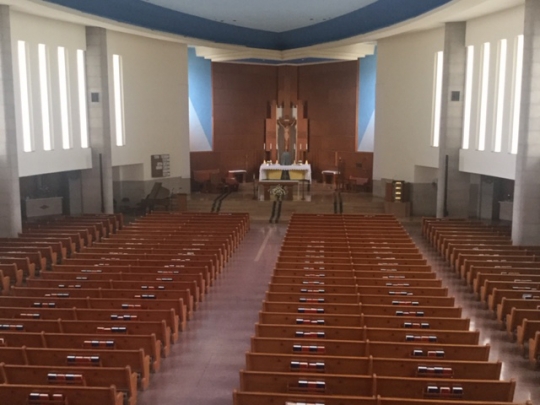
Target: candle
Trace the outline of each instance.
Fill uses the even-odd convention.
[[[270,150],[272,150],[272,142],[270,145]]]
[[[263,146],[263,150],[267,151],[266,150],[266,145],[264,142]]]

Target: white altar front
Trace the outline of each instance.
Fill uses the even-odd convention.
[[[270,180],[281,180],[281,175],[283,170],[289,171],[289,176],[291,180],[304,180],[308,182],[308,185],[311,184],[312,177],[311,164],[295,164],[291,165],[269,164],[264,163],[260,166],[259,177],[259,181]]]

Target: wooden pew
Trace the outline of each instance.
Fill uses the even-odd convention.
[[[537,367],[540,363],[540,332],[537,332],[533,338],[529,340],[529,360],[532,365]]]
[[[523,349],[524,349],[525,344],[529,342],[530,340],[534,339],[536,333],[540,332],[540,320],[536,319],[528,320],[530,319],[524,319],[521,325],[518,325],[517,330],[516,336],[518,345]]]
[[[80,250],[84,246],[86,242],[83,235],[89,234],[85,231],[78,232],[70,230],[62,229],[58,230],[50,229],[31,229],[19,234],[19,238],[23,238],[28,237],[30,238],[43,240],[45,238],[52,238],[59,239],[57,238],[67,239],[74,244],[74,250],[69,250],[69,254],[73,254],[75,252]]]
[[[509,336],[513,338],[519,325],[522,325],[523,321],[526,319],[530,321],[536,320],[540,320],[540,305],[537,305],[537,307],[533,309],[521,309],[513,307],[510,313],[506,317],[506,329],[509,335]]]
[[[361,313],[365,315],[390,316],[414,316],[418,318],[429,317],[444,317],[457,318],[461,316],[462,312],[462,308],[453,306],[430,306],[422,305],[424,306],[404,305],[392,305],[370,304],[361,303],[360,306]]]
[[[503,297],[501,303],[497,305],[497,318],[499,322],[504,322],[507,318],[507,317],[511,312],[512,308],[521,309],[537,309],[540,305],[540,299],[532,299],[514,298],[510,299],[510,298]]]
[[[11,282],[10,276],[4,274],[4,270],[8,274],[13,274],[15,278],[13,283],[21,285],[22,281],[22,271],[18,272],[15,264],[11,265],[0,265],[0,284],[2,289],[1,294],[9,294]]]
[[[0,404],[22,405],[33,404],[29,399],[31,394],[40,394],[44,396],[48,395],[51,399],[50,405],[66,404],[89,405],[101,404],[104,405],[123,405],[124,395],[113,386],[107,388],[103,387],[82,387],[38,385],[28,385],[6,384],[0,386]],[[59,395],[60,401],[52,401],[53,395]],[[47,400],[43,402],[39,401],[39,405],[48,404]]]
[[[146,355],[143,349],[135,350],[130,350],[82,349],[42,348],[12,347],[0,347],[0,357],[6,364],[19,365],[33,365],[64,366],[68,365],[68,356],[81,356],[86,360],[92,357],[97,357],[96,362],[88,362],[85,364],[93,364],[100,367],[124,367],[129,365],[132,370],[138,374],[140,388],[144,390],[149,387],[150,369],[150,357]],[[79,363],[73,363],[74,366],[79,366]]]
[[[53,249],[49,246],[42,246],[26,244],[27,245],[19,244],[15,245],[11,244],[7,247],[5,243],[0,243],[0,254],[4,255],[8,255],[12,252],[23,253],[27,253],[32,254],[28,256],[36,265],[36,270],[41,270],[45,269],[49,265],[56,263],[57,257],[56,253],[51,250]]]
[[[458,259],[460,263],[459,267],[455,266],[455,270],[462,278],[466,279],[466,274],[468,273],[470,266],[477,265],[487,262],[497,262],[501,265],[504,265],[504,263],[509,261],[534,262],[535,260],[533,256],[525,254],[518,254],[518,251],[511,254],[513,255],[497,254],[471,255],[460,255]]]
[[[0,238],[0,246],[8,248],[18,248],[22,247],[38,249],[42,255],[46,257],[50,264],[54,264],[60,262],[66,257],[66,249],[63,247],[61,242],[45,241],[34,241],[28,238]]]
[[[155,335],[123,335],[108,333],[93,334],[83,333],[51,332],[44,331],[38,332],[32,332],[0,331],[0,336],[4,341],[6,347],[15,347],[61,349],[95,349],[105,349],[110,351],[121,350],[138,350],[142,349],[149,357],[151,370],[155,372],[159,371],[161,367],[162,346],[161,341],[157,340]]]
[[[4,256],[0,255],[0,265],[11,265],[15,264],[17,269],[22,270],[23,277],[35,277],[35,264],[31,263],[27,257],[22,257]]]
[[[296,314],[278,313],[259,311],[259,322],[262,324],[272,324],[293,325],[312,324],[316,325],[320,324],[330,326],[357,327],[361,327],[365,326],[379,328],[397,328],[424,329],[428,330],[433,329],[460,330],[464,331],[469,330],[470,320],[462,318],[422,317],[421,318],[409,316],[395,316],[367,315],[363,314],[355,315],[329,315],[325,314],[307,315],[302,314],[302,316]]]
[[[179,327],[179,320],[174,309],[164,310],[136,309],[101,309],[79,308],[75,307],[71,308],[44,308],[12,307],[0,306],[0,318],[27,319],[36,319],[55,320],[59,319],[70,320],[123,320],[123,318],[135,321],[143,321],[158,322],[163,320],[171,330],[171,338],[174,343],[178,339]]]
[[[494,312],[497,310],[497,306],[501,303],[504,297],[509,298],[539,299],[540,299],[540,291],[536,290],[503,289],[502,289],[494,288],[491,293],[488,297],[488,308]]]
[[[53,366],[7,365],[0,362],[0,381],[2,384],[37,385],[47,385],[52,383],[55,386],[65,386],[71,383],[61,382],[63,380],[55,381],[53,376],[57,375],[76,374],[82,376],[81,385],[92,387],[108,387],[113,384],[119,392],[123,392],[126,396],[128,405],[136,405],[137,397],[137,374],[132,372],[130,366],[122,367],[83,367]]]
[[[498,258],[493,258],[489,259],[487,258],[475,260],[466,260],[462,266],[460,274],[461,278],[466,280],[473,279],[473,273],[469,278],[468,274],[473,267],[497,267],[502,268],[525,267],[534,267],[536,262],[532,261],[532,256],[513,256],[496,259]]]
[[[506,239],[499,240],[497,239],[494,240],[490,239],[485,240],[481,239],[469,239],[464,241],[457,239],[445,239],[440,252],[441,256],[446,260],[453,263],[456,258],[454,254],[455,251],[461,251],[464,249],[502,249],[509,249],[520,250],[522,247],[513,246],[511,241]]]
[[[458,344],[471,345],[478,344],[479,338],[479,331],[454,331],[430,329],[429,331],[421,330],[411,330],[404,328],[389,329],[383,328],[364,327],[360,328],[339,326],[337,327],[322,325],[281,325],[265,324],[255,323],[255,333],[257,337],[278,338],[297,338],[301,340],[305,338],[311,339],[316,338],[323,340],[342,340],[388,342],[405,342],[410,341],[435,342],[443,344]]]
[[[273,405],[277,404],[296,405],[304,405],[308,403],[315,404],[323,400],[325,405],[427,405],[447,405],[449,400],[425,399],[416,399],[369,397],[335,396],[328,396],[323,399],[317,395],[286,393],[288,394],[261,392],[245,392],[233,390],[233,405]],[[509,402],[489,401],[474,401],[460,400],[459,405],[509,405]],[[513,405],[533,405],[529,400],[527,402]]]
[[[185,264],[177,265],[161,267],[151,266],[107,265],[103,266],[94,265],[90,266],[84,265],[54,265],[50,272],[43,274],[44,278],[55,272],[65,273],[69,272],[78,273],[86,273],[84,274],[76,274],[76,276],[88,276],[91,274],[106,273],[149,274],[153,274],[157,277],[167,277],[180,276],[184,274],[197,276],[202,275],[205,292],[213,281],[211,270],[209,266],[204,266]]]
[[[117,258],[96,260],[97,259],[80,259],[82,258],[66,259],[63,263],[64,265],[81,267],[87,269],[103,269],[104,267],[123,266],[129,266],[133,268],[140,267],[144,267],[145,269],[152,268],[164,271],[181,271],[185,268],[199,267],[210,267],[210,279],[215,279],[218,271],[214,264],[211,260],[203,259],[199,259],[193,255],[190,258],[177,259],[173,261],[169,260],[145,260],[121,259]]]
[[[430,398],[427,387],[433,385],[448,387],[461,387],[461,395],[456,395],[454,399],[494,401],[501,400],[510,402],[513,398],[515,389],[515,381],[439,379],[436,384],[427,382],[423,379],[401,377],[401,378],[373,376],[353,376],[325,374],[324,376],[307,373],[271,373],[240,370],[240,390],[244,391],[265,392],[277,392],[286,393],[293,389],[298,392],[307,393],[317,392],[313,387],[319,387],[321,397],[336,395],[346,395],[357,396],[380,395],[397,398]],[[310,384],[308,388],[301,388],[308,384],[302,384],[301,381],[321,381],[323,384]],[[434,398],[444,399],[444,396],[430,395]]]
[[[491,282],[497,281],[514,282],[518,283],[523,282],[540,282],[540,271],[534,274],[532,269],[527,270],[523,269],[523,273],[519,272],[518,273],[510,272],[511,274],[507,271],[500,272],[500,268],[498,273],[494,271],[490,272],[485,272],[477,273],[475,280],[473,280],[473,291],[478,294],[483,286],[485,286],[485,282],[488,280]]]
[[[405,342],[376,342],[331,340],[305,339],[271,338],[251,337],[251,351],[258,353],[299,354],[339,356],[368,357],[392,358],[396,359],[437,357],[439,359],[477,361],[488,361],[490,346],[446,344],[418,342],[413,343]]]
[[[481,380],[499,380],[501,371],[502,362],[466,361],[436,360],[430,359],[399,359],[401,360],[369,357],[350,357],[321,355],[316,357],[299,354],[271,354],[246,352],[246,370],[264,372],[292,372],[307,371],[325,374],[365,375],[375,374],[379,376],[386,376],[433,379],[446,378]],[[446,369],[436,371],[431,369],[435,367]],[[304,363],[300,368],[297,363]],[[429,366],[430,370],[426,370]]]
[[[183,273],[177,272],[177,274],[141,273],[104,272],[96,273],[84,273],[52,271],[48,271],[41,274],[40,277],[43,280],[55,280],[59,284],[66,284],[66,281],[76,285],[78,281],[105,281],[109,280],[122,281],[139,281],[144,284],[146,282],[158,282],[166,286],[172,286],[177,282],[194,282],[201,295],[199,298],[202,302],[202,295],[208,291],[208,287],[202,273]]]
[[[41,333],[39,332],[85,335],[88,337],[100,336],[98,335],[108,336],[109,339],[114,337],[115,341],[127,336],[126,340],[127,344],[130,342],[129,337],[137,335],[140,342],[153,342],[149,344],[145,344],[146,352],[153,357],[159,367],[159,360],[162,354],[165,358],[170,352],[170,328],[166,325],[165,321],[158,322],[144,321],[104,321],[86,320],[82,321],[74,320],[61,320],[11,319],[0,319],[0,325],[4,326],[9,324],[11,330],[29,333]],[[150,338],[153,334],[154,338]]]
[[[181,299],[186,308],[187,319],[191,319],[194,308],[194,300],[189,290],[154,290],[150,291],[127,289],[104,289],[56,288],[41,288],[19,287],[12,287],[13,296],[20,297],[31,297],[40,298],[43,300],[47,300],[51,298],[97,298],[120,299],[127,300],[136,299],[140,302],[151,301],[163,299],[170,300],[176,300]]]
[[[35,234],[46,233],[74,233],[79,235],[81,241],[79,249],[85,246],[92,246],[94,241],[98,241],[96,228],[92,226],[76,225],[67,225],[59,223],[57,224],[43,224],[45,225],[36,224],[31,225],[27,223],[23,225],[23,233]]]
[[[532,254],[525,249],[519,246],[490,246],[468,245],[465,247],[455,248],[450,259],[450,265],[459,268],[463,262],[462,256],[475,255],[483,256],[488,255],[513,255],[518,256],[527,255],[532,256]]]
[[[477,277],[479,273],[488,273],[492,272],[497,273],[497,272],[511,274],[520,274],[521,272],[536,271],[536,269],[540,269],[540,262],[507,262],[503,263],[497,262],[484,262],[483,264],[470,266],[465,277],[467,284],[474,285],[474,281]]]
[[[503,290],[503,289],[514,290],[530,290],[531,292],[538,291],[540,287],[540,282],[513,281],[502,281],[487,279],[489,280],[485,280],[484,285],[480,289],[480,297],[481,301],[486,302],[488,296],[492,293],[494,289]]]
[[[202,295],[196,281],[171,281],[167,282],[161,281],[143,281],[121,280],[77,280],[73,282],[67,283],[65,281],[54,279],[33,278],[27,280],[26,285],[30,288],[51,288],[64,289],[68,288],[93,289],[113,289],[136,290],[141,290],[149,293],[156,290],[163,291],[171,291],[188,290],[193,297],[195,309],[202,300]]]
[[[180,330],[185,330],[187,318],[186,307],[181,299],[152,299],[144,300],[140,299],[108,298],[95,298],[81,297],[77,298],[67,297],[48,297],[44,298],[28,297],[0,296],[0,307],[7,307],[36,308],[68,308],[112,310],[120,314],[125,313],[131,313],[132,310],[157,310],[174,311],[177,317]]]
[[[34,244],[43,244],[51,247],[56,254],[60,261],[67,257],[67,255],[75,251],[75,244],[70,237],[58,237],[50,236],[44,237],[29,235],[19,235],[19,238],[0,238],[0,243],[28,243],[29,245]]]

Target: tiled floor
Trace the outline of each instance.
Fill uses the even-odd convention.
[[[150,389],[139,396],[139,405],[159,404],[164,405],[232,405],[232,391],[239,386],[238,373],[245,365],[245,353],[249,348],[249,340],[252,335],[264,295],[286,230],[288,217],[294,210],[333,213],[333,191],[327,188],[315,193],[312,203],[290,202],[297,208],[288,210],[280,224],[268,224],[271,205],[249,199],[249,191],[231,196],[224,202],[222,210],[249,211],[252,218],[251,230],[238,250],[206,297],[168,358],[162,362],[162,370],[152,378]],[[461,282],[421,237],[419,221],[412,220],[404,223],[414,240],[456,300],[456,304],[462,306],[464,316],[471,318],[473,327],[481,330],[481,342],[491,344],[491,360],[503,360],[503,379],[515,378],[518,382],[515,401],[531,400],[540,405],[540,371],[531,369],[517,347],[499,327],[489,312],[484,309]],[[366,194],[345,194],[344,212],[360,212],[365,206],[371,212],[380,212],[381,201]],[[189,207],[194,210],[209,210],[214,195],[193,195]]]

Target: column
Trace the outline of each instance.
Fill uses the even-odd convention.
[[[540,245],[540,113],[540,0],[525,0],[524,42],[522,92],[518,149],[516,167],[512,230],[512,240],[515,245]]]
[[[465,42],[466,22],[445,23],[444,57],[440,130],[439,155],[439,168],[437,198],[437,217],[468,217],[469,207],[469,174],[459,172],[459,153],[461,146],[463,127],[463,97],[466,73],[466,49]],[[446,160],[448,156],[448,165],[446,168]],[[445,192],[446,194],[446,208],[445,205]]]
[[[82,171],[82,209],[84,213],[113,212],[113,184],[111,131],[109,85],[109,62],[107,46],[107,30],[96,27],[86,27],[86,34],[87,47],[86,56],[87,86],[90,97],[88,110],[89,116],[89,128],[90,146],[92,150],[92,169]]]
[[[16,237],[22,229],[21,208],[18,165],[17,132],[15,117],[14,81],[13,64],[14,50],[12,44],[10,21],[10,7],[5,5],[0,5],[0,237]]]

